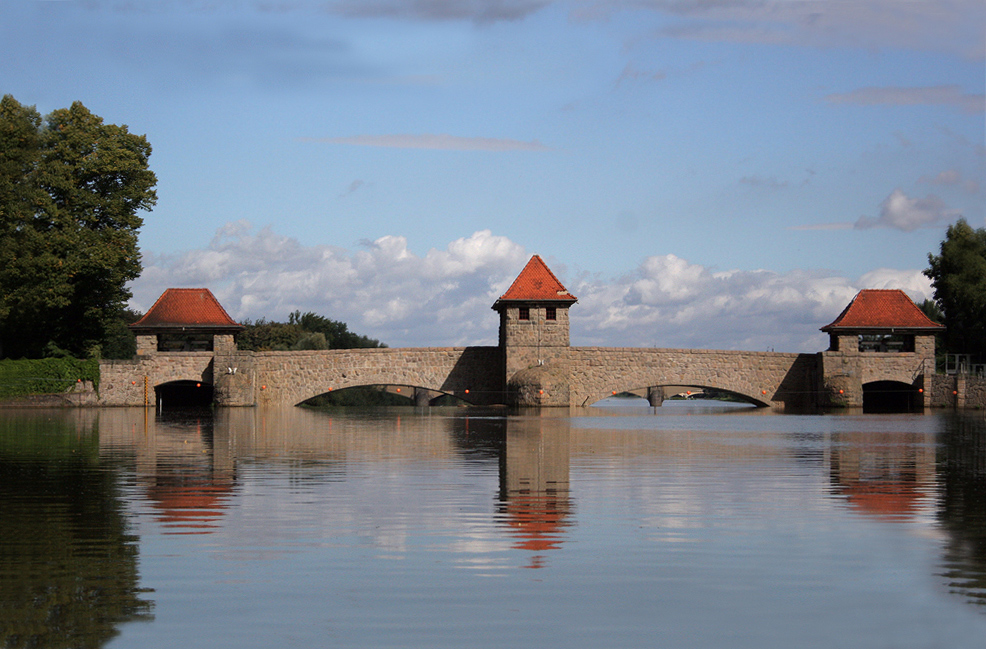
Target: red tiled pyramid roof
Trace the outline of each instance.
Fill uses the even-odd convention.
[[[538,255],[534,255],[508,289],[497,301],[497,304],[504,301],[554,301],[572,303],[576,302],[577,298],[569,293]]]
[[[241,325],[232,320],[210,291],[204,288],[168,288],[142,318],[129,326],[134,329],[147,328],[198,327],[233,329],[243,329]]]
[[[902,290],[896,289],[879,290],[875,289],[864,289],[859,292],[835,321],[821,328],[822,331],[876,329],[937,330],[945,328],[929,319]]]

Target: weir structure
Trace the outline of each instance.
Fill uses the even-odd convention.
[[[499,315],[499,345],[493,346],[252,352],[237,350],[235,336],[241,330],[207,289],[168,289],[142,319],[131,326],[138,340],[135,359],[102,362],[99,405],[144,406],[191,402],[228,406],[293,406],[327,392],[362,386],[389,386],[424,407],[441,395],[452,395],[470,404],[551,407],[583,407],[615,394],[632,393],[648,398],[652,406],[660,405],[666,393],[684,391],[680,386],[724,391],[762,407],[793,411],[827,407],[870,407],[876,409],[916,410],[932,405],[930,378],[934,373],[934,336],[943,328],[929,320],[902,291],[862,290],[835,321],[821,329],[830,334],[830,349],[817,353],[786,353],[716,350],[570,346],[569,309],[578,302],[536,254],[492,307]]]

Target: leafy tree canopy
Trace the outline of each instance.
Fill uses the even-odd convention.
[[[106,124],[78,101],[43,118],[34,107],[23,106],[8,94],[0,100],[0,357],[39,357],[49,344],[77,355],[93,355],[107,339],[107,333],[121,317],[130,295],[125,285],[142,271],[136,235],[144,220],[137,214],[154,206],[156,177],[147,167],[151,149],[145,137],[131,134],[125,126]]]
[[[346,323],[335,321],[312,312],[295,311],[289,315],[288,323],[270,322],[263,318],[253,323],[245,322],[246,329],[237,336],[237,345],[239,349],[256,351],[314,349],[343,349],[387,347],[383,343],[365,336],[350,332]]]
[[[941,243],[939,255],[929,254],[930,267],[923,272],[931,279],[935,294],[935,301],[943,316],[943,323],[947,328],[944,335],[946,352],[976,355],[980,361],[986,359],[986,228],[972,229],[964,219],[960,219],[948,228],[945,240]]]

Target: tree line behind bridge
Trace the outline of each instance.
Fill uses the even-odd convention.
[[[246,329],[237,336],[237,348],[244,351],[270,351],[315,350],[369,348],[384,348],[388,346],[376,339],[350,331],[347,324],[312,312],[301,313],[297,310],[289,315],[287,322],[268,321],[264,317],[254,322],[248,320],[243,323]]]

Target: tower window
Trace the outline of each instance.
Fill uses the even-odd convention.
[[[557,314],[556,307],[546,307],[545,316],[546,320],[552,321],[557,320]]]
[[[529,307],[519,307],[519,311],[518,320],[530,320],[530,311]]]

